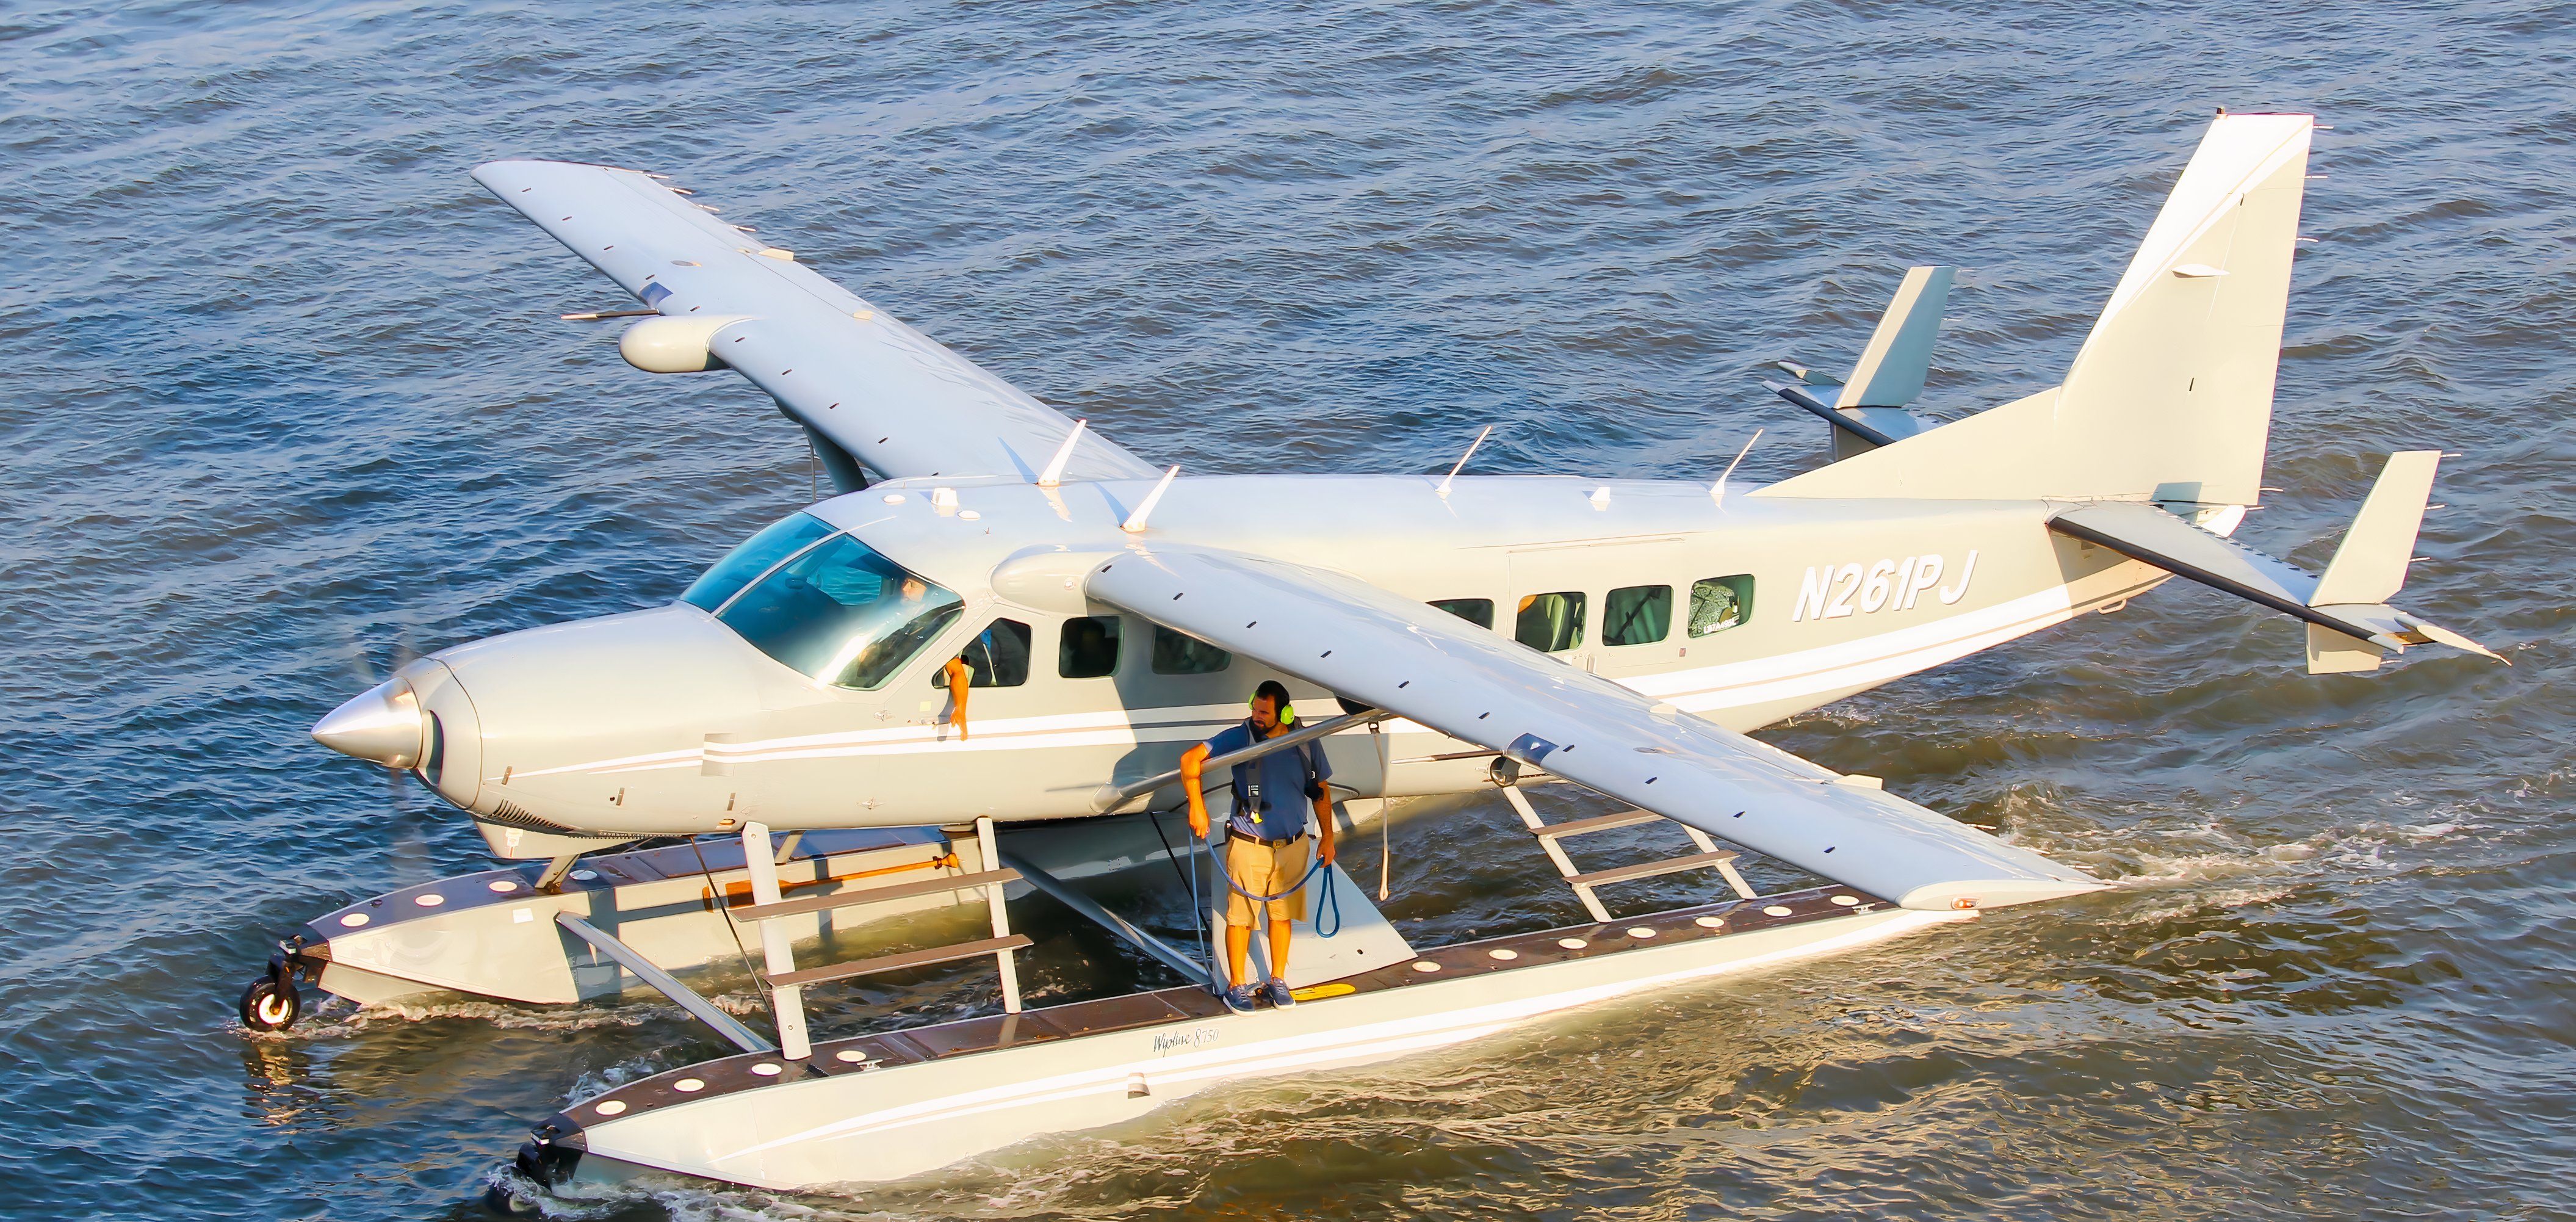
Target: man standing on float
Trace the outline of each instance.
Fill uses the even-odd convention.
[[[1226,826],[1224,870],[1233,885],[1228,899],[1226,941],[1230,968],[1226,1004],[1235,1012],[1250,1012],[1259,998],[1245,974],[1255,903],[1267,910],[1270,976],[1263,991],[1274,1008],[1295,1004],[1284,977],[1292,921],[1303,906],[1302,887],[1309,868],[1306,840],[1306,806],[1309,802],[1320,834],[1318,857],[1327,866],[1335,860],[1333,811],[1325,784],[1331,769],[1320,742],[1310,742],[1232,766],[1233,810]],[[1200,770],[1207,759],[1243,750],[1259,741],[1288,733],[1296,718],[1285,687],[1275,680],[1264,680],[1251,698],[1249,719],[1186,751],[1180,763],[1192,832],[1204,839],[1210,832]]]

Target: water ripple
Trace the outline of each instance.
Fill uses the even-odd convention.
[[[887,6],[383,4],[306,8],[158,3],[0,12],[0,182],[15,209],[0,418],[0,717],[13,852],[0,865],[0,1035],[15,1086],[0,1163],[30,1216],[464,1217],[521,1124],[578,1092],[704,1054],[705,1038],[641,1002],[568,1013],[474,1003],[335,1014],[291,1039],[249,1038],[225,1011],[274,932],[349,898],[479,865],[479,844],[433,800],[314,749],[303,727],[342,696],[413,654],[486,633],[665,601],[712,554],[808,494],[803,447],[735,380],[643,377],[612,357],[609,332],[553,319],[615,293],[464,177],[474,161],[531,154],[654,166],[714,195],[823,269],[1147,456],[1200,470],[1433,471],[1491,422],[1477,470],[1705,476],[1766,427],[1742,478],[1773,479],[1818,461],[1818,430],[1753,384],[1771,359],[1845,360],[1907,262],[1964,267],[1925,406],[1946,419],[2054,382],[2212,106],[2325,113],[2282,369],[2267,500],[2244,536],[2317,565],[2389,448],[2452,449],[2409,594],[2425,613],[2503,644],[2515,668],[2420,654],[2369,678],[2301,675],[2297,627],[2184,588],[1795,720],[1775,740],[2118,880],[2112,892],[1818,967],[1658,998],[1404,1065],[1222,1092],[1130,1129],[1058,1138],[882,1193],[788,1197],[672,1184],[560,1211],[585,1218],[1126,1217],[1173,1214],[2279,1217],[2559,1213],[2575,1171],[2569,724],[2576,724],[2564,563],[2576,393],[2570,5],[2406,2],[2349,10],[1766,1],[1708,12],[1623,4]],[[1397,833],[1398,916],[1428,935],[1533,927],[1573,917],[1496,810],[1468,802]],[[1095,946],[1031,965],[1040,993],[1143,970]],[[976,1003],[961,976],[849,998],[934,1015]]]

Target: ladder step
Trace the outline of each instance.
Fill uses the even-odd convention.
[[[786,973],[771,976],[767,982],[772,988],[828,982],[884,972],[928,966],[1026,948],[1033,944],[1026,935],[1013,934],[1002,937],[913,951]]]
[[[754,904],[732,909],[739,920],[758,921],[865,904],[898,900],[956,890],[1008,883],[1021,878],[1016,870],[1004,868],[984,872],[943,876],[885,887],[848,890],[829,894],[799,897],[768,904]]]
[[[1662,816],[1642,810],[1633,810],[1623,813],[1551,824],[1538,829],[1532,834],[1544,839],[1571,836],[1635,826],[1662,821]]]
[[[1569,877],[1566,882],[1577,888],[1592,887],[1635,880],[1694,869],[1712,867],[1735,860],[1739,856],[1735,852],[1723,850],[1660,860],[1637,863]]]

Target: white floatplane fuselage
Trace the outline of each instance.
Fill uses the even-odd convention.
[[[1333,709],[1318,686],[1246,658],[1227,658],[1080,591],[1086,562],[1130,544],[1118,525],[1149,486],[1110,483],[1043,489],[1020,483],[902,480],[824,502],[806,512],[957,599],[957,613],[871,690],[837,686],[768,657],[708,609],[688,604],[522,632],[441,652],[405,674],[441,723],[442,755],[418,766],[444,796],[501,829],[564,827],[637,836],[729,831],[753,816],[780,830],[951,823],[980,814],[1006,821],[1090,816],[1099,785],[1167,771],[1182,750],[1243,717],[1243,699],[1261,678],[1284,677],[1312,716]],[[1750,729],[2133,597],[2169,574],[2047,529],[2048,502],[1852,502],[1712,496],[1708,484],[1525,477],[1459,478],[1445,498],[1426,477],[1214,477],[1176,482],[1157,509],[1158,539],[1272,555],[1344,573],[1422,602],[1464,609],[1504,636],[1527,625],[1565,662],[1736,730]],[[1404,797],[1483,787],[1491,752],[1400,719],[1380,743],[1356,729],[1331,741],[1335,775],[1361,794]],[[967,738],[957,735],[940,664],[1003,635],[1021,642],[999,685],[971,688]],[[1726,607],[1717,622],[1692,623],[1693,603]],[[2241,511],[2213,507],[2214,526],[2231,527]],[[1076,656],[1104,638],[1106,659]]]

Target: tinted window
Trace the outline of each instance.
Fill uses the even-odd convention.
[[[959,652],[970,670],[970,688],[1013,687],[1025,684],[1029,676],[1033,635],[1029,625],[1008,619],[998,619]],[[945,676],[934,675],[934,682],[944,688]]]
[[[787,557],[833,532],[833,527],[810,515],[800,513],[769,525],[714,564],[685,591],[681,600],[709,611],[715,611],[744,586]]]
[[[1610,646],[1651,644],[1665,639],[1671,627],[1672,588],[1666,585],[1621,588],[1611,591],[1604,600],[1603,643]]]
[[[1120,621],[1118,617],[1085,617],[1068,620],[1063,627],[1059,652],[1059,675],[1068,678],[1105,677],[1115,670],[1118,658]]]
[[[1231,655],[1226,651],[1192,637],[1158,626],[1154,627],[1151,653],[1152,671],[1159,674],[1201,674],[1222,671],[1230,664]]]
[[[805,674],[843,687],[878,688],[956,618],[960,609],[958,596],[901,568],[855,538],[843,534],[814,547],[773,570],[726,606],[719,619],[769,656]]]
[[[1578,647],[1582,644],[1586,597],[1582,592],[1556,592],[1526,596],[1521,601],[1516,624],[1515,638],[1521,643],[1547,652],[1560,652]]]
[[[1691,637],[1706,636],[1743,623],[1749,618],[1752,603],[1754,580],[1750,575],[1703,579],[1692,586],[1688,632]]]
[[[1486,629],[1491,629],[1493,625],[1494,603],[1489,599],[1450,599],[1432,601],[1428,605],[1436,609],[1450,613]]]

